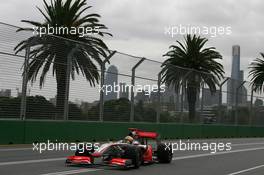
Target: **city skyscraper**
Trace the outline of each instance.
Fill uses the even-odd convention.
[[[107,96],[104,92],[104,101],[113,100],[117,99],[118,93],[116,92],[114,92],[115,85],[119,86],[118,85],[118,70],[116,66],[112,65],[107,69],[107,72],[105,78],[105,84],[109,91],[110,91],[110,87],[111,88],[111,92],[108,92]]]
[[[236,99],[237,89],[244,80],[244,71],[242,70],[240,70],[240,46],[238,45],[234,45],[232,48],[232,63],[231,78],[228,80],[227,85],[227,104],[230,106],[234,106],[236,103]],[[238,96],[238,104],[242,104],[246,103],[247,99],[246,97],[247,91],[245,87],[243,86],[239,89]]]
[[[240,67],[240,46],[238,45],[234,45],[232,48],[232,64],[231,79],[238,80],[240,80],[241,76]]]
[[[120,98],[125,98],[129,99],[129,86],[126,86],[126,83],[120,83],[119,86],[120,86],[119,97]]]

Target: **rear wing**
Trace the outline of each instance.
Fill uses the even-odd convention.
[[[139,129],[135,128],[129,128],[128,130],[132,132],[136,132],[134,133],[140,138],[144,138],[157,139],[159,135],[159,134],[155,132],[151,132],[143,131]]]

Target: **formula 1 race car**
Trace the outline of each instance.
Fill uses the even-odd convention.
[[[124,168],[128,168],[132,167],[135,168],[139,168],[141,164],[154,163],[170,163],[173,156],[171,148],[165,144],[160,142],[158,138],[159,135],[155,132],[148,132],[144,131],[134,128],[129,128],[130,134],[128,134],[135,138],[136,142],[132,143],[127,143],[123,141],[113,142],[102,144],[97,150],[93,150],[85,151],[80,152],[80,150],[76,150],[75,155],[67,157],[66,161],[66,165],[103,165],[119,167]],[[152,141],[152,144],[147,143]]]

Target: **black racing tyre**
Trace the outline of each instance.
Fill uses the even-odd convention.
[[[82,146],[78,148],[75,152],[75,156],[90,156],[92,152],[93,153],[94,152],[94,148],[93,146],[91,150],[88,150],[84,148]]]
[[[135,146],[130,146],[126,148],[125,152],[123,157],[129,159],[133,160],[132,161],[132,165],[135,166],[133,167],[137,169],[139,168],[141,164],[141,160],[140,149]]]
[[[164,143],[160,143],[159,145],[158,143],[157,152],[157,158],[160,163],[169,163],[172,161],[173,153],[172,155],[172,150],[171,146],[167,147]]]

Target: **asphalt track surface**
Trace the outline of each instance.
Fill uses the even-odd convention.
[[[98,166],[96,167],[76,167],[72,166],[68,167],[64,164],[66,156],[74,154],[72,152],[66,151],[47,151],[41,154],[32,150],[33,146],[32,145],[26,146],[0,146],[0,175],[67,175],[71,174],[82,175],[264,175],[264,138],[247,138],[245,139],[225,139],[195,140],[191,140],[191,142],[205,142],[210,143],[215,142],[232,143],[232,151],[224,151],[214,154],[204,151],[175,151],[173,160],[171,164],[158,164],[144,165],[137,169],[133,169],[125,170],[114,168]],[[180,140],[176,140],[171,142],[176,142]]]

